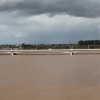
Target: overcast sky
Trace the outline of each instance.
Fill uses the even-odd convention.
[[[29,44],[58,44],[65,43],[63,44],[70,43],[76,43],[80,40],[100,39],[100,0],[0,0],[0,44],[20,44],[24,43]]]

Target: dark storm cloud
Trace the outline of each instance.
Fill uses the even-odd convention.
[[[92,17],[90,18],[96,17],[100,17],[100,1],[98,0],[20,0],[16,2],[15,0],[12,1],[4,0],[4,2],[0,4],[0,11],[16,11],[16,15],[23,16],[21,15],[26,16],[41,14],[48,14],[49,16],[53,16],[57,14],[61,14],[63,13],[74,16],[85,17]]]

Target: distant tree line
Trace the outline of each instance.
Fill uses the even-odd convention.
[[[68,44],[33,44],[35,45],[27,44],[23,43],[22,45],[22,49],[69,49],[70,47],[70,45]]]
[[[100,45],[100,40],[82,40],[78,41],[78,44],[81,45]]]

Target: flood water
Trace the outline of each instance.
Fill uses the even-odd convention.
[[[15,56],[7,55],[0,55],[0,100],[100,100],[100,54],[87,54],[85,55],[72,55],[74,56],[66,55],[13,55]]]

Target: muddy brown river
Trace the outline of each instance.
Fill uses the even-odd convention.
[[[83,55],[72,55],[74,56],[66,55],[13,55],[15,56],[7,55],[0,55],[0,100],[100,100],[100,54],[85,54],[87,55],[81,54]]]

